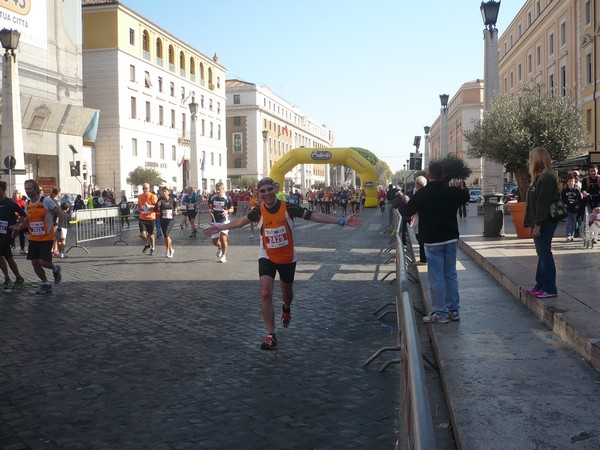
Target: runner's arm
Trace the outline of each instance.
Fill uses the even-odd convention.
[[[210,236],[219,232],[222,230],[228,230],[242,227],[252,222],[245,216],[234,220],[228,223],[212,224],[208,224],[208,228],[205,228],[203,232],[205,236],[210,237]]]

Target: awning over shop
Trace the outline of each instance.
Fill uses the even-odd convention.
[[[61,103],[54,101],[25,95],[21,95],[22,126],[24,130],[56,133],[77,136],[81,136],[87,141],[94,142],[96,138],[99,115],[99,110]]]
[[[559,172],[567,172],[573,170],[582,170],[588,167],[588,153],[583,155],[578,156],[559,161],[553,161],[553,167]]]

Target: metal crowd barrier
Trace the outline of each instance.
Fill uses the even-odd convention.
[[[237,204],[236,215],[239,217],[246,216],[249,211],[249,206],[250,202],[248,201],[238,201]]]
[[[90,253],[85,246],[81,245],[83,243],[103,239],[116,237],[120,238],[112,244],[114,245],[121,242],[128,245],[126,241],[122,240],[122,235],[121,218],[119,208],[115,207],[109,208],[83,209],[78,211],[70,222],[71,229],[75,228],[75,244],[70,246],[64,253],[68,253],[74,247],[82,248],[86,253]]]
[[[420,345],[413,307],[408,291],[408,275],[406,269],[406,257],[404,247],[401,241],[401,230],[403,222],[398,211],[393,210],[393,221],[395,228],[396,266],[396,279],[400,281],[396,283],[396,310],[399,334],[397,346],[381,348],[364,363],[365,367],[385,351],[400,351],[400,362],[402,369],[400,379],[399,437],[396,445],[396,449],[436,450],[436,445],[432,417]]]

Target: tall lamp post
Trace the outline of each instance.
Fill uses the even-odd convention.
[[[430,126],[424,126],[424,140],[423,161],[423,167],[424,169],[428,167],[430,156],[429,157],[430,143],[430,134],[429,136],[430,130]]]
[[[268,133],[267,129],[262,131],[263,143],[263,173],[262,177],[268,177],[269,173],[268,172],[269,167],[268,166],[268,159],[269,161],[268,154],[267,141],[268,137]]]
[[[449,94],[441,94],[439,96],[441,104],[441,133],[440,160],[448,156],[448,104]]]
[[[199,105],[195,101],[195,97],[192,95],[192,101],[188,104],[191,115],[190,149],[189,171],[190,175],[189,182],[189,187],[192,187],[196,192],[200,187],[198,174],[199,170],[199,162],[197,144],[197,114]]]
[[[23,174],[25,165],[20,98],[20,93],[16,52],[19,43],[20,33],[16,30],[10,30],[5,28],[0,31],[0,41],[5,51],[3,58],[2,69],[2,105],[1,109],[2,119],[2,133],[1,141],[3,157],[10,160],[9,156],[13,158],[11,170],[15,170],[14,165],[21,168]],[[21,175],[19,180],[17,176],[13,177],[14,183],[11,190],[10,188],[8,194],[24,181],[24,175]]]
[[[484,226],[483,235],[489,237],[504,236],[503,201],[503,176],[504,170],[502,165],[487,158],[483,158],[482,165],[482,178],[481,189],[484,199]],[[489,108],[492,98],[500,92],[498,50],[498,32],[496,25],[500,4],[500,0],[481,1],[480,9],[485,27],[483,32],[485,44],[484,55],[484,111]]]

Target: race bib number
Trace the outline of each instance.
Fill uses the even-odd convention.
[[[281,226],[277,228],[265,228],[265,243],[266,247],[271,249],[278,248],[285,246],[289,244],[289,240],[287,232],[285,226]]]
[[[146,205],[142,205],[142,213],[145,214],[150,214],[150,208]]]
[[[195,209],[195,205],[196,206],[194,202],[190,202],[188,205],[188,209],[191,210]]]
[[[45,233],[45,228],[43,220],[38,222],[30,222],[31,234],[34,235],[38,236],[46,234]]]
[[[8,230],[8,221],[4,221],[0,220],[0,234],[7,234]]]
[[[216,211],[222,211],[224,210],[225,202],[223,201],[214,201],[213,204],[213,210]]]
[[[162,210],[162,218],[167,219],[173,219],[173,210],[171,209],[164,209],[166,210]]]

